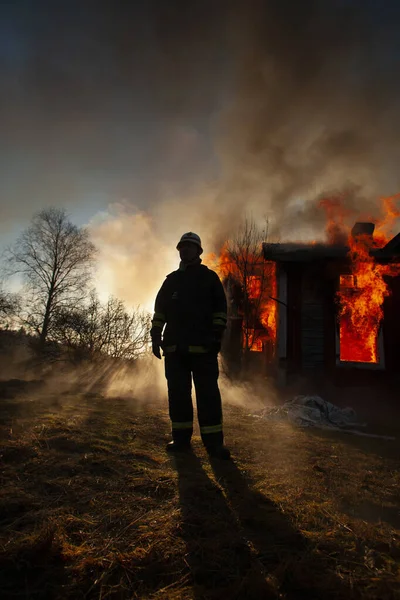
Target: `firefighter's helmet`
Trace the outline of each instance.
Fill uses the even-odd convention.
[[[177,246],[178,251],[179,250],[181,245],[185,242],[189,242],[194,244],[198,246],[200,249],[200,255],[203,251],[200,238],[196,233],[190,232],[187,233],[183,234]]]

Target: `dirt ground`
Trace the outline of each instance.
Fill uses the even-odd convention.
[[[184,599],[326,599],[383,599],[400,598],[400,436],[393,442],[311,430],[304,430],[255,418],[242,408],[225,406],[225,439],[232,451],[233,462],[209,462],[196,431],[192,455],[170,459],[163,449],[170,436],[166,406],[127,399],[105,399],[99,395],[51,394],[37,385],[14,382],[0,387],[0,587],[2,599]]]

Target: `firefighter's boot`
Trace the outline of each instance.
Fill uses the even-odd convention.
[[[166,446],[166,451],[169,453],[174,453],[191,452],[192,449],[190,441],[173,441],[169,442]]]

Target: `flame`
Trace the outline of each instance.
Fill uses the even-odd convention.
[[[376,231],[374,234],[374,244],[378,247],[383,247],[389,240],[388,232],[392,230],[396,220],[400,218],[400,207],[396,206],[396,201],[400,199],[400,193],[390,197],[380,198],[383,205],[383,217],[379,220],[370,219],[370,221],[375,223],[376,227]]]
[[[393,233],[392,230],[396,220],[400,218],[400,207],[396,205],[400,197],[400,192],[392,196],[380,198],[382,209],[382,213],[380,218],[368,213],[362,214],[358,214],[355,210],[344,207],[346,200],[345,194],[324,198],[319,200],[319,207],[325,211],[326,217],[326,224],[325,231],[329,244],[339,244],[346,243],[350,236],[351,227],[356,220],[361,221],[370,222],[375,225],[374,240],[374,247],[378,248],[382,247],[388,242],[390,237]]]
[[[250,276],[248,286],[247,285],[249,299],[260,303],[260,313],[259,317],[262,325],[265,330],[265,338],[275,343],[277,336],[277,304],[276,300],[277,294],[277,266],[275,262],[269,261],[265,261],[262,267],[263,271],[262,275],[258,276]]]
[[[263,339],[258,332],[254,329],[248,329],[248,335],[250,340],[252,340],[251,346],[249,349],[253,352],[262,352],[264,347],[263,344]]]
[[[393,225],[400,216],[400,209],[397,202],[400,198],[399,193],[393,196],[382,198],[382,215],[380,219],[367,214],[360,215],[344,207],[344,195],[320,200],[319,205],[325,210],[327,217],[326,232],[329,243],[347,245],[349,249],[350,270],[348,274],[341,273],[339,280],[339,289],[337,293],[340,348],[340,360],[346,362],[378,364],[380,360],[378,344],[379,334],[383,318],[383,306],[385,298],[391,294],[387,279],[400,275],[400,264],[378,262],[371,251],[383,248],[392,236]],[[219,256],[209,257],[214,268],[223,280],[230,277],[241,283],[249,301],[259,307],[258,325],[247,323],[247,330],[244,323],[244,346],[254,351],[263,351],[266,342],[271,342],[275,351],[277,336],[277,268],[274,262],[257,262],[257,257],[248,257],[251,264],[257,264],[257,268],[244,281],[239,264],[231,257],[225,244]],[[360,235],[354,237],[351,233],[351,227],[356,220],[375,223],[374,236]]]
[[[270,342],[274,350],[277,337],[277,279],[276,275],[277,267],[275,262],[265,261],[258,256],[248,255],[245,259],[247,267],[243,267],[240,260],[234,260],[229,251],[227,243],[221,250],[220,256],[208,255],[206,261],[218,274],[223,281],[230,277],[241,286],[243,293],[247,298],[247,311],[250,316],[247,323],[243,319],[243,347],[253,351],[260,352],[264,350],[265,343]],[[247,270],[249,274],[245,275]]]
[[[339,311],[340,360],[345,361],[371,363],[376,364],[380,362],[380,358],[378,350],[378,337],[383,317],[383,302],[390,293],[390,289],[385,278],[400,275],[400,264],[381,264],[369,253],[373,248],[374,244],[369,236],[359,236],[355,238],[349,238],[351,265],[351,275],[342,275],[340,279],[338,297],[340,306]]]
[[[340,275],[337,297],[339,306],[340,361],[378,364],[380,360],[378,345],[378,338],[383,316],[383,304],[390,291],[386,278],[400,275],[400,264],[380,264],[370,252],[375,249],[383,248],[389,240],[388,232],[400,215],[400,210],[395,203],[400,197],[400,193],[390,197],[382,198],[383,217],[379,219],[366,215],[364,219],[375,224],[376,229],[373,237],[365,235],[352,236],[346,221],[350,216],[354,218],[354,213],[343,209],[342,198],[326,199],[320,202],[321,207],[325,209],[327,216],[326,232],[330,243],[337,243],[346,236],[349,249],[350,275]]]

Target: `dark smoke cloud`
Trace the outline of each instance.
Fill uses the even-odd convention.
[[[32,210],[47,204],[75,205],[92,203],[94,211],[122,198],[138,207],[160,212],[160,202],[172,198],[171,210],[187,215],[187,222],[210,228],[210,214],[215,238],[222,239],[245,210],[274,217],[282,235],[295,235],[301,229],[322,224],[313,198],[349,187],[346,203],[357,208],[376,209],[376,196],[396,192],[400,184],[398,175],[399,149],[399,8],[397,2],[314,0],[172,1],[100,2],[16,2],[2,5],[0,84],[2,145],[0,157],[0,196],[2,221],[29,218]],[[200,192],[207,183],[206,198]],[[168,219],[168,228],[173,227],[173,218]]]
[[[220,151],[225,160],[226,178],[223,194],[228,195],[233,190],[258,206],[266,204],[281,233],[294,236],[305,226],[319,228],[325,218],[313,199],[346,191],[341,197],[350,214],[377,212],[377,196],[395,193],[400,185],[397,166],[400,156],[398,141],[400,130],[400,115],[398,109],[400,94],[399,81],[395,74],[400,65],[400,8],[397,3],[352,2],[306,0],[302,3],[285,0],[264,2],[251,0],[236,15],[235,30],[237,79],[232,107],[225,117]]]

